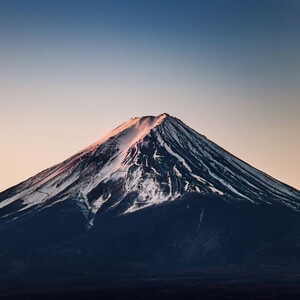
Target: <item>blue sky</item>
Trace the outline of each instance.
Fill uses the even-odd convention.
[[[166,112],[181,119],[187,124],[244,160],[275,177],[300,189],[299,180],[300,159],[298,154],[300,145],[299,131],[300,121],[300,1],[163,1],[50,1],[8,1],[0,0],[0,90],[1,118],[0,191],[64,159],[98,139],[121,123],[134,116],[155,115]]]

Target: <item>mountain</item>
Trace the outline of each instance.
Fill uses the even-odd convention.
[[[233,268],[241,268],[256,278],[258,267],[265,274],[279,274],[284,269],[288,275],[299,269],[300,255],[300,191],[280,182],[242,161],[192,129],[179,120],[166,114],[155,117],[151,116],[131,119],[115,129],[99,141],[84,149],[63,162],[45,170],[0,194],[0,259],[1,281],[4,287],[29,286],[81,282],[94,282],[124,278],[135,278],[171,274],[210,274],[216,268],[228,273]]]

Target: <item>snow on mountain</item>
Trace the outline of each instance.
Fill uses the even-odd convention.
[[[300,207],[300,192],[293,188],[278,181],[235,157],[202,135],[193,130],[179,120],[165,113],[156,117],[150,116],[131,119],[115,129],[99,141],[84,149],[65,161],[45,170],[20,184],[0,194],[0,218],[7,220],[16,219],[31,210],[43,210],[62,201],[73,201],[79,207],[91,227],[97,213],[110,209],[118,209],[119,214],[126,214],[167,201],[172,201],[189,192],[195,192],[203,194],[213,194],[232,199],[232,201],[247,201],[257,205],[261,203],[267,203],[271,205],[282,205],[298,211]]]

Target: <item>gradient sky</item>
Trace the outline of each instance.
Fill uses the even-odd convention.
[[[131,117],[147,115],[156,115],[165,112],[177,117],[233,154],[281,181],[300,189],[300,1],[285,0],[217,1],[135,0],[80,1],[46,0],[0,0],[0,134],[1,138],[0,159],[0,191],[12,186],[44,169],[62,161],[86,146],[96,141],[108,132]]]

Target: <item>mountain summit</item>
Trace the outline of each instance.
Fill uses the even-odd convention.
[[[300,206],[300,191],[280,182],[242,161],[192,129],[178,119],[166,114],[131,119],[109,133],[105,137],[66,160],[1,193],[0,198],[0,264],[3,268],[7,280],[22,276],[36,277],[38,273],[46,277],[61,272],[68,278],[89,273],[92,277],[109,273],[123,274],[132,269],[145,272],[157,267],[167,270],[184,270],[196,267],[238,264],[283,264],[290,265],[299,262],[300,238],[299,214]]]
[[[166,114],[162,114],[156,117],[150,116],[138,118],[133,118],[116,128],[99,141],[86,148],[65,161],[40,173],[17,186],[1,194],[0,213],[5,209],[4,219],[17,217],[33,209],[42,210],[62,201],[72,201],[76,203],[86,217],[91,227],[97,213],[107,209],[118,208],[119,213],[128,213],[167,201],[172,201],[190,192],[205,194],[213,193],[221,196],[226,195],[240,201],[247,201],[255,204],[266,203],[286,206],[299,211],[300,204],[300,192],[251,167],[187,126],[179,120]]]

